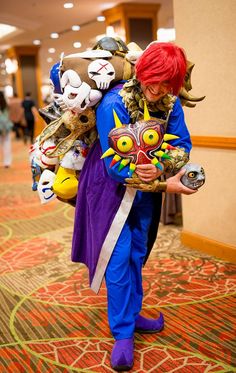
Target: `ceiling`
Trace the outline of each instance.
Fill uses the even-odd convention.
[[[9,83],[9,76],[5,73],[4,62],[5,57],[4,53],[9,47],[18,46],[33,45],[33,40],[37,39],[41,40],[40,52],[39,57],[43,83],[47,83],[50,67],[59,60],[61,53],[70,54],[85,50],[91,47],[95,44],[95,37],[106,33],[105,22],[97,22],[97,16],[101,15],[103,10],[112,8],[118,4],[123,2],[130,3],[145,3],[145,0],[131,0],[121,1],[117,0],[111,1],[89,0],[72,0],[74,7],[70,9],[66,9],[62,6],[66,0],[1,0],[0,23],[7,24],[17,27],[19,30],[5,37],[0,39],[0,87]],[[173,9],[172,0],[152,0],[149,2],[161,5],[158,15],[158,26],[162,28],[173,27]],[[49,35],[53,32],[59,33],[59,39],[51,39]],[[72,25],[80,25],[80,31],[74,31],[71,30]],[[81,43],[81,48],[75,49],[72,44],[77,41]],[[56,48],[55,53],[51,54],[48,51],[49,48]],[[46,62],[49,57],[53,58],[51,62]]]

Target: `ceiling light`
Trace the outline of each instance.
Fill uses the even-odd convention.
[[[10,25],[4,24],[0,24],[0,38],[2,38],[7,35],[17,30],[16,27]]]
[[[105,21],[105,17],[103,16],[98,16],[97,19],[97,21],[101,22]]]
[[[81,47],[81,43],[79,42],[74,42],[73,44],[74,48],[80,48]]]
[[[50,53],[55,53],[56,49],[55,51],[55,48],[49,48],[48,51]]]
[[[48,57],[47,60],[47,62],[51,63],[53,60],[53,58],[52,57]]]
[[[59,34],[57,33],[51,33],[50,36],[52,39],[56,39],[59,38]]]
[[[5,61],[6,70],[8,74],[12,74],[16,72],[18,68],[18,63],[16,59],[13,59],[7,58]]]
[[[73,31],[79,31],[80,30],[80,26],[78,25],[73,25],[72,28]]]
[[[64,8],[69,9],[69,8],[73,8],[74,4],[72,3],[64,3]]]
[[[38,39],[35,39],[33,42],[34,45],[40,45],[41,43],[42,42]]]

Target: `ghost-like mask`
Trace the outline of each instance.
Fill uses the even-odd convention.
[[[79,75],[74,70],[70,69],[64,72],[61,78],[61,84],[63,91],[63,93],[60,99],[63,103],[66,109],[72,110],[78,113],[80,113],[85,110],[89,106],[93,106],[100,100],[102,96],[101,92],[97,90],[91,89],[90,85],[85,82],[82,82]],[[63,105],[62,108],[63,110]]]
[[[46,169],[47,170],[44,170],[39,180],[38,184],[38,188],[37,188],[40,200],[42,204],[45,204],[50,202],[56,198],[57,197],[55,193],[52,190],[52,186],[54,182],[56,176],[54,172],[51,171]]]
[[[88,67],[88,74],[91,79],[95,81],[98,89],[108,89],[111,81],[114,80],[115,76],[115,70],[113,66],[109,61],[102,59],[97,59],[90,63]]]
[[[201,165],[190,163],[186,164],[184,167],[185,171],[186,170],[185,174],[181,177],[181,182],[187,187],[191,189],[199,189],[205,182],[205,173],[203,168]]]

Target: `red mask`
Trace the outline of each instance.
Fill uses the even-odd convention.
[[[151,119],[147,121],[142,120],[137,122],[133,124],[124,125],[121,127],[112,129],[109,134],[109,144],[112,149],[121,157],[130,159],[130,162],[136,164],[134,165],[151,163],[151,160],[155,157],[154,153],[161,145],[163,141],[164,134],[164,130],[163,126],[158,119]]]
[[[130,174],[132,174],[138,164],[144,164],[151,163],[162,170],[162,167],[157,157],[164,159],[166,158],[170,158],[162,149],[175,149],[174,147],[166,143],[165,141],[178,138],[178,136],[165,133],[164,125],[164,121],[160,119],[151,119],[146,106],[144,107],[144,119],[133,124],[124,125],[120,121],[115,111],[114,112],[114,118],[116,126],[115,128],[111,130],[108,136],[110,148],[100,157],[103,158],[114,155],[110,165],[111,168],[118,162],[120,162],[119,169],[120,170],[129,164]]]

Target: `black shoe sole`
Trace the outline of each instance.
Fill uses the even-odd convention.
[[[145,334],[153,334],[161,332],[164,328],[164,325],[162,328],[154,330],[137,329],[135,327],[135,331],[136,333]]]
[[[133,365],[131,366],[130,366],[122,365],[124,366],[120,365],[118,366],[112,366],[112,370],[113,369],[117,371],[128,371],[132,369]]]

